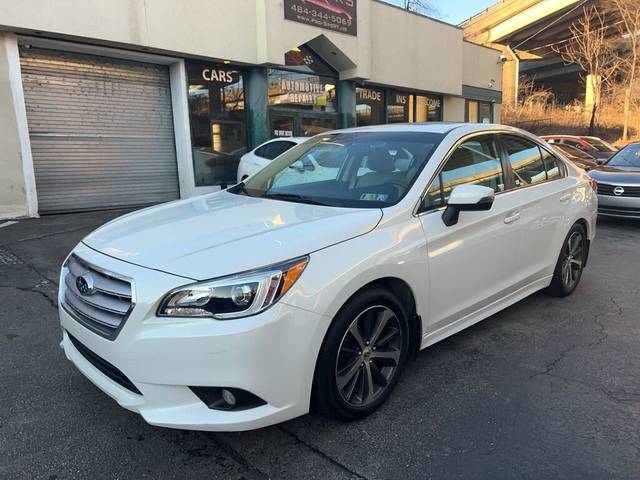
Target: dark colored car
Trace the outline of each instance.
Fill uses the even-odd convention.
[[[549,143],[553,144],[570,145],[589,154],[599,160],[608,160],[617,150],[617,149],[605,141],[597,137],[589,136],[557,135],[540,136]]]
[[[606,216],[640,218],[640,143],[633,143],[626,146],[613,155],[606,163],[590,171],[589,175],[597,182],[597,189],[599,204],[598,213]]]
[[[567,144],[555,143],[551,143],[552,148],[563,154],[576,165],[586,171],[589,171],[598,166],[598,164],[595,157],[577,148]]]

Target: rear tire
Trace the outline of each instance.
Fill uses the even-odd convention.
[[[314,409],[330,416],[344,420],[356,420],[370,415],[384,403],[396,385],[407,357],[410,342],[407,313],[395,296],[387,290],[380,288],[372,288],[359,294],[348,302],[335,317],[326,335],[318,358],[314,380],[312,400]]]
[[[586,232],[583,226],[579,224],[575,224],[568,233],[563,243],[562,247],[554,272],[551,284],[546,290],[549,295],[559,297],[564,297],[569,295],[574,292],[580,281],[587,256],[587,250],[588,246]]]

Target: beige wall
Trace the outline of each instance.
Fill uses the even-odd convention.
[[[371,37],[372,63],[371,80],[379,83],[442,93],[461,94],[462,62],[462,30],[377,2],[372,2],[371,30],[376,33]]]
[[[460,94],[463,51],[461,29],[372,0],[360,0],[358,4],[358,37],[346,35],[283,19],[283,0],[86,0],[22,0],[18,2],[0,2],[0,26],[5,29],[27,33],[39,32],[72,40],[88,39],[92,42],[114,46],[124,45],[142,47],[166,53],[222,59],[251,64],[283,64],[285,52],[322,35],[340,51],[336,60],[343,68],[339,68],[342,78],[361,78],[373,82],[442,93]]]
[[[123,44],[225,59],[231,51],[238,57],[234,60],[254,63],[257,58],[256,15],[256,5],[270,0],[81,0],[21,0],[0,2],[0,24],[9,30],[17,28],[57,35],[95,40],[112,45]]]
[[[459,122],[464,121],[465,111],[465,99],[460,97],[446,96],[444,97],[443,114],[443,121]]]
[[[0,33],[0,113],[0,174],[0,219],[24,216],[28,215],[24,179],[22,169],[21,151],[10,83],[10,75],[5,44],[5,36]]]
[[[466,41],[462,43],[463,58],[462,65],[462,83],[471,86],[501,91],[502,81],[502,63],[500,59],[501,52]],[[489,86],[492,80],[494,81],[493,88]]]

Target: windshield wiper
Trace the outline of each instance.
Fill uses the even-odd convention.
[[[267,198],[279,200],[290,201],[315,205],[328,206],[329,205],[305,196],[297,194],[289,193],[270,193],[262,195],[263,198]]]

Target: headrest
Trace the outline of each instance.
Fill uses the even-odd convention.
[[[392,173],[395,169],[393,156],[391,156],[386,148],[374,147],[369,152],[367,164],[368,168],[376,172],[381,173]]]

